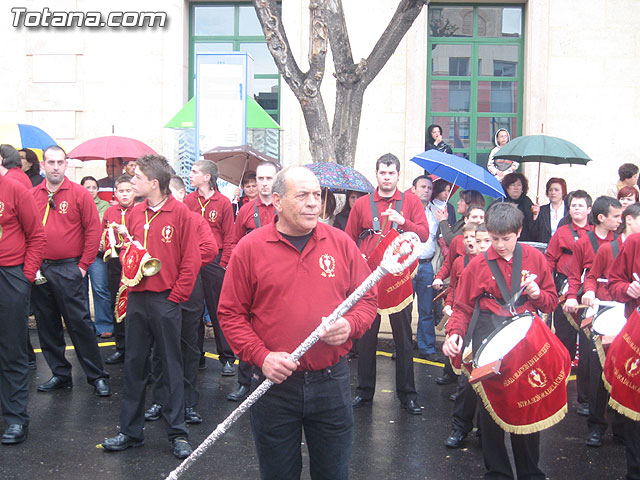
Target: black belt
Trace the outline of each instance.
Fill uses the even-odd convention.
[[[430,263],[433,259],[433,257],[426,259],[418,259],[419,264]]]
[[[291,377],[304,379],[317,378],[321,378],[329,375],[334,368],[342,363],[347,361],[346,357],[342,357],[337,363],[329,367],[319,370],[297,370],[292,373]]]
[[[73,258],[54,260],[43,259],[43,263],[50,265],[60,265],[70,263],[77,263],[79,262],[81,257],[73,257]]]

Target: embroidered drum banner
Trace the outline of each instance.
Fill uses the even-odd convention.
[[[640,421],[640,315],[637,308],[628,319],[622,331],[616,336],[608,350],[603,371],[604,384],[611,394],[609,404],[620,413],[635,421]]]
[[[570,357],[565,347],[538,316],[527,312],[498,328],[479,349],[475,362],[478,368],[502,358],[499,374],[484,379],[473,385],[488,411],[496,423],[505,431],[517,434],[526,434],[541,431],[554,425],[564,418],[567,411],[567,392],[566,385],[570,371]],[[482,350],[485,350],[486,361],[483,360]],[[506,352],[500,351],[503,346]],[[516,330],[523,330],[519,334]],[[521,335],[525,336],[518,340]]]
[[[387,274],[378,282],[378,313],[383,314],[390,314],[399,312],[413,301],[413,296],[412,277],[416,272],[418,265],[418,260],[403,271],[397,274]],[[372,272],[381,263],[385,250],[399,234],[396,230],[390,230],[381,240],[368,259],[367,263]]]

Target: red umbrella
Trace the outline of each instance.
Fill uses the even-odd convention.
[[[99,160],[113,158],[121,158],[124,160],[132,160],[148,154],[157,155],[157,152],[147,145],[135,139],[131,138],[112,135],[108,136],[95,138],[82,143],[69,152],[68,157],[73,159],[86,160]]]

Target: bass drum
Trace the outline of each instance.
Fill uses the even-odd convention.
[[[600,302],[598,310],[593,319],[592,330],[593,340],[602,366],[604,366],[607,351],[610,345],[615,338],[622,330],[626,324],[627,320],[625,316],[625,304],[616,302]]]

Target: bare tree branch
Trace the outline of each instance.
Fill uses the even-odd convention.
[[[304,87],[306,96],[313,96],[317,95],[324,75],[328,41],[327,34],[327,23],[325,19],[322,15],[322,10],[327,0],[314,0],[310,2],[310,34],[309,53],[308,53],[310,69],[305,75]]]
[[[331,46],[335,72],[334,75],[339,83],[346,84],[351,84],[360,80],[355,74],[355,67],[352,52],[341,0],[329,0],[323,13],[327,21],[328,26],[329,42]]]

